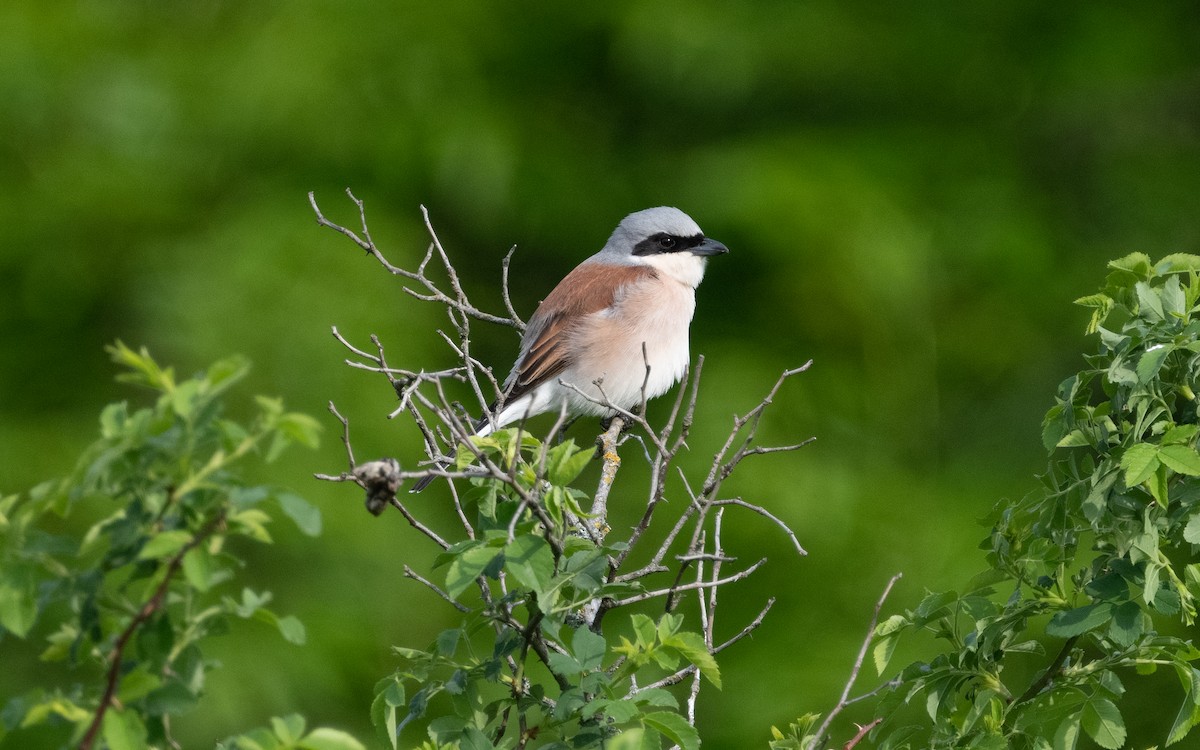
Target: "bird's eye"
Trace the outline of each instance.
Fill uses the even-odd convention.
[[[666,250],[672,249],[676,244],[675,238],[669,236],[658,238],[658,244],[661,249]]]

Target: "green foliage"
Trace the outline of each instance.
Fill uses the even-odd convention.
[[[238,598],[222,592],[234,589],[245,562],[238,553],[238,540],[271,543],[268,523],[282,511],[310,536],[320,532],[320,513],[300,497],[272,487],[249,484],[237,472],[254,455],[270,461],[291,443],[316,446],[318,426],[309,416],[286,411],[278,400],[259,397],[255,418],[247,425],[225,417],[222,396],[247,373],[248,363],[238,358],[219,361],[193,378],[180,381],[142,350],[137,352],[118,342],[109,353],[126,370],[118,379],[147,388],[158,395],[153,405],[135,410],[123,402],[106,406],[100,417],[100,438],[86,450],[71,475],[0,501],[0,637],[29,639],[44,632],[43,662],[63,662],[69,669],[65,684],[44,685],[8,701],[0,715],[0,733],[46,724],[61,726],[72,744],[127,750],[170,743],[170,718],[191,711],[203,693],[206,674],[214,665],[201,650],[208,637],[229,631],[231,619],[255,619],[277,628],[286,640],[302,644],[306,634],[299,620],[269,610],[270,594],[243,587]],[[303,722],[294,717],[279,721],[272,736],[253,734],[229,742],[229,748],[353,749],[361,746],[331,730],[316,730],[302,737]]]
[[[467,537],[449,545],[434,561],[443,576],[443,588],[429,584],[463,613],[460,626],[441,632],[427,649],[395,648],[405,666],[377,684],[371,714],[382,739],[395,749],[401,747],[400,734],[411,721],[424,719],[433,745],[465,749],[530,747],[555,748],[658,748],[674,744],[685,750],[699,748],[698,732],[679,711],[680,702],[665,686],[679,681],[683,669],[693,666],[711,683],[720,688],[720,672],[701,633],[684,630],[682,615],[637,613],[616,618],[621,599],[645,592],[639,583],[610,580],[610,559],[618,553],[618,545],[604,545],[579,533],[576,519],[587,517],[579,503],[587,494],[570,486],[596,452],[568,440],[552,446],[518,430],[506,429],[472,441],[457,457],[460,470],[482,456],[516,479],[512,484],[495,477],[473,478],[470,497],[476,521],[463,527]],[[582,613],[610,606],[602,633],[589,628]],[[665,676],[676,677],[660,686],[651,684]]]
[[[877,748],[1017,748],[1069,750],[1085,735],[1102,748],[1122,748],[1128,735],[1119,704],[1127,693],[1126,681],[1165,668],[1175,673],[1181,687],[1175,719],[1159,739],[1169,745],[1179,742],[1200,722],[1200,649],[1169,631],[1195,622],[1200,591],[1200,456],[1197,452],[1200,414],[1196,398],[1200,372],[1200,256],[1171,255],[1155,263],[1141,253],[1114,261],[1103,292],[1076,301],[1094,312],[1087,330],[1099,336],[1099,350],[1085,359],[1088,367],[1063,382],[1043,424],[1043,438],[1052,458],[1041,489],[1019,501],[999,504],[986,545],[990,567],[962,592],[930,593],[916,608],[884,620],[876,629],[875,663],[882,675],[901,636],[923,630],[946,644],[941,655],[905,667],[877,709],[884,722],[870,735]],[[916,722],[907,706],[920,706],[926,716]]]
[[[218,743],[215,750],[364,750],[364,746],[355,738],[342,731],[328,728],[318,728],[306,733],[306,723],[302,716],[292,714],[283,718],[271,718],[271,727],[256,729]]]

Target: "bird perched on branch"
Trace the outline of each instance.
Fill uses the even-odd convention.
[[[526,327],[515,364],[504,383],[504,395],[475,425],[476,434],[481,436],[531,416],[564,408],[570,416],[613,416],[617,412],[604,402],[628,411],[666,392],[681,379],[689,363],[689,329],[695,307],[695,290],[703,278],[707,257],[729,252],[723,243],[705,237],[697,223],[676,207],[655,207],[630,214],[621,221],[602,249],[572,270],[540,304]],[[423,477],[411,491],[421,492],[435,476]]]

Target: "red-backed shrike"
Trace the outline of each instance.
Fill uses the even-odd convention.
[[[689,363],[689,329],[695,307],[695,290],[703,278],[707,257],[729,252],[722,243],[705,237],[698,225],[682,211],[671,207],[656,207],[630,214],[621,221],[602,249],[571,271],[540,304],[526,327],[515,363],[504,384],[504,397],[476,424],[476,434],[483,435],[533,415],[564,408],[570,416],[592,415],[609,417],[617,413],[603,401],[629,411],[646,400],[662,395],[681,379]],[[421,491],[435,477],[424,477],[411,491]]]

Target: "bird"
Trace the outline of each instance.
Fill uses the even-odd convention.
[[[708,258],[729,252],[725,244],[705,236],[695,221],[678,208],[662,206],[634,212],[622,219],[601,250],[577,265],[541,302],[527,324],[514,365],[503,385],[503,395],[475,425],[475,436],[485,436],[508,425],[545,412],[565,410],[570,417],[591,416],[611,418],[618,411],[604,402],[628,411],[664,393],[681,380],[690,362],[689,331],[695,308],[695,291],[703,279]],[[437,475],[431,474],[420,479],[410,492],[421,492]]]

